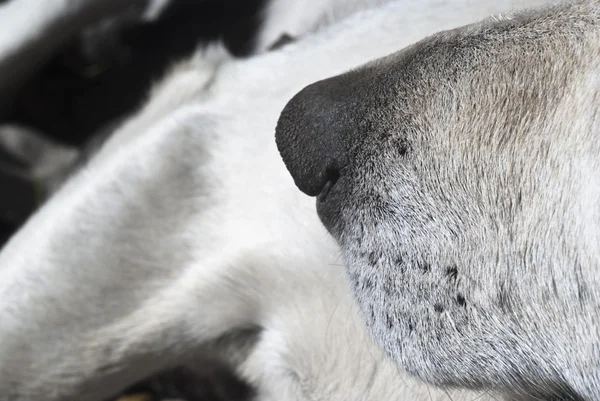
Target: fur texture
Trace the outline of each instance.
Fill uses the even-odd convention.
[[[313,195],[321,192],[316,205],[322,220],[341,246],[353,291],[369,328],[389,356],[417,376],[433,384],[495,389],[512,398],[528,397],[547,400],[600,400],[600,281],[597,275],[600,261],[600,132],[598,103],[600,92],[600,3],[592,0],[562,3],[437,34],[402,51],[351,72],[307,87],[287,105],[278,125],[278,144],[299,188]]]
[[[279,113],[289,99],[304,86],[396,51],[427,35],[525,5],[523,1],[459,0],[450,4],[433,0],[401,0],[356,14],[280,50],[245,60],[232,60],[218,46],[181,64],[153,91],[146,106],[117,130],[96,156],[35,215],[0,253],[0,401],[102,400],[134,382],[166,368],[192,360],[222,359],[256,388],[258,401],[359,400],[471,400],[508,387],[510,368],[497,367],[497,383],[489,381],[490,372],[470,368],[478,337],[460,347],[449,337],[443,344],[433,342],[439,327],[488,303],[491,312],[499,278],[476,263],[487,247],[505,251],[494,242],[457,242],[452,254],[436,264],[428,257],[439,254],[465,209],[479,211],[464,192],[449,192],[456,203],[440,201],[440,189],[461,177],[450,174],[426,181],[431,199],[414,197],[413,225],[386,219],[371,220],[369,179],[398,193],[402,187],[382,173],[405,171],[395,160],[376,156],[378,133],[368,136],[363,147],[366,178],[355,185],[355,209],[344,203],[344,210],[373,231],[361,232],[349,222],[337,234],[348,260],[354,290],[369,327],[387,352],[421,378],[450,387],[444,391],[411,377],[381,351],[369,334],[347,284],[339,249],[318,220],[313,200],[297,191],[278,154],[273,137]],[[371,108],[375,121],[398,128],[398,121],[386,113],[398,98],[394,89],[402,79],[391,80],[376,94],[368,83],[377,72],[389,71],[397,55],[360,70],[355,93],[367,103],[387,99],[382,108]],[[433,178],[441,169],[430,168],[436,160],[455,173],[462,169],[473,177],[462,154],[475,147],[487,150],[489,143],[457,138],[454,145],[450,129],[438,135],[448,139],[430,143],[432,153],[421,161]],[[388,247],[407,231],[415,246],[401,251],[408,264],[418,255],[431,265],[421,282],[391,274]],[[516,323],[546,337],[557,325],[529,314],[517,315]],[[574,335],[588,327],[587,305],[560,323],[573,325],[574,339],[592,338]],[[419,319],[403,350],[396,346],[405,312]],[[522,357],[521,348],[489,334],[505,350],[505,360],[492,353],[500,365]],[[394,276],[412,298],[388,297],[382,283]],[[588,162],[583,146],[564,137],[565,148],[581,163]],[[437,231],[420,223],[429,216],[422,199],[439,209]],[[419,82],[443,88],[447,74],[430,74],[424,69]],[[480,191],[498,182],[487,174],[485,180],[467,181]],[[464,89],[487,114],[495,105],[476,98],[478,91]],[[501,161],[484,152],[479,160],[489,171]],[[381,251],[364,263],[359,233],[365,246]],[[539,360],[555,361],[555,353],[533,347]],[[219,346],[219,338],[246,332],[227,347]],[[581,394],[594,394],[583,381],[569,384]],[[412,93],[406,100],[416,107],[430,98]],[[467,307],[452,304],[453,291],[462,291]],[[445,269],[455,261],[458,283],[452,284]],[[443,357],[446,345],[449,356],[443,360],[443,369],[426,359]],[[535,298],[537,280],[523,278]],[[385,317],[395,312],[393,330],[387,330]],[[435,296],[444,311],[433,313],[431,303]],[[588,362],[582,349],[569,360]],[[486,25],[448,34],[451,39]],[[459,237],[476,238],[477,231],[458,232]],[[442,108],[426,104],[439,113],[438,118],[449,118]],[[421,44],[406,51],[426,55]],[[452,390],[458,386],[477,387],[478,391]],[[518,152],[526,163],[526,140]],[[484,211],[502,210],[483,202]],[[488,328],[500,327],[480,316]],[[467,288],[477,276],[482,285]],[[596,244],[592,225],[588,243]],[[480,223],[483,234],[487,228],[488,218]],[[376,284],[361,290],[367,279]],[[419,138],[423,143],[437,131]],[[367,314],[372,304],[375,316]]]

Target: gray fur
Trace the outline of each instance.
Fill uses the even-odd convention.
[[[344,156],[336,184],[316,202],[320,217],[342,248],[350,282],[370,330],[389,356],[423,380],[431,383],[498,390],[509,398],[536,397],[540,399],[600,400],[600,127],[600,2],[594,1],[566,2],[437,34],[395,54],[345,74],[307,87],[286,106],[278,125],[278,144],[286,163],[299,186],[311,187],[317,158],[339,150],[322,146],[328,134],[342,141]],[[325,98],[330,106],[316,116],[310,111],[310,105]]]
[[[200,365],[219,359],[254,387],[259,401],[446,401],[488,400],[499,393],[509,400],[598,399],[598,244],[599,154],[597,134],[597,2],[568,3],[514,17],[496,17],[483,23],[435,36],[399,53],[310,87],[289,104],[280,121],[277,141],[297,183],[315,193],[320,186],[310,184],[321,167],[333,167],[316,179],[338,182],[318,197],[319,215],[342,246],[349,272],[339,259],[339,249],[318,220],[313,200],[297,191],[278,154],[273,136],[277,118],[288,100],[304,86],[399,50],[438,30],[456,27],[511,8],[537,4],[543,0],[400,0],[362,12],[351,11],[380,1],[319,1],[318,13],[290,12],[289,17],[304,29],[287,32],[299,40],[277,51],[234,61],[218,46],[196,54],[174,68],[150,94],[147,104],[121,124],[105,143],[16,234],[0,253],[0,401],[100,401],[153,374],[192,361]],[[11,87],[13,52],[36,50],[57,25],[98,0],[13,0],[0,10],[1,29],[14,35],[0,35],[0,81]]]

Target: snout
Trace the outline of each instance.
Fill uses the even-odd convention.
[[[339,76],[317,82],[306,87],[291,99],[282,112],[276,128],[276,142],[280,153],[286,166],[300,190],[310,196],[326,196],[328,191],[335,185],[343,172],[348,160],[354,138],[353,130],[356,125],[357,98],[347,76]]]

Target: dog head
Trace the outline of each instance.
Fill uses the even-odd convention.
[[[600,5],[593,1],[560,4],[504,18],[491,18],[484,22],[435,35],[397,53],[347,73],[307,86],[289,102],[281,114],[276,135],[279,150],[299,189],[316,198],[319,217],[342,248],[351,286],[370,331],[389,356],[419,377],[434,384],[493,389],[512,399],[600,399],[600,48]]]

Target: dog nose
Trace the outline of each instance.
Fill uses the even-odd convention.
[[[309,196],[319,195],[327,187],[331,187],[339,177],[341,171],[347,163],[351,128],[353,122],[350,92],[340,77],[335,77],[309,85],[293,97],[287,104],[281,114],[276,129],[276,143],[285,164],[298,188]]]

